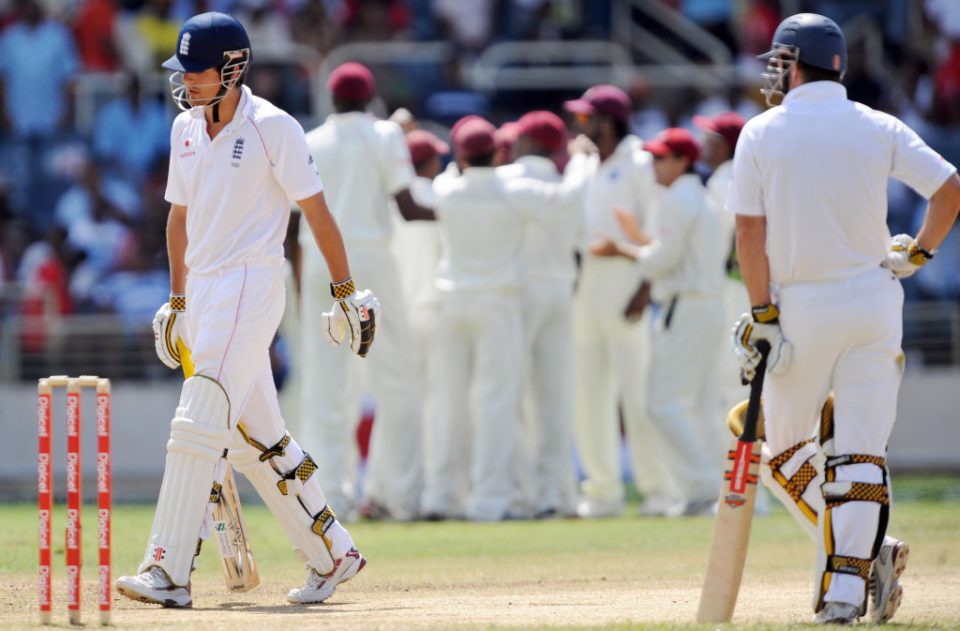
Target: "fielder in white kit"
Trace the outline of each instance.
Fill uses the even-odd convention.
[[[667,511],[667,516],[694,515],[712,511],[721,474],[719,424],[714,421],[715,404],[705,403],[715,393],[714,358],[720,352],[725,328],[722,305],[722,268],[719,213],[707,199],[707,192],[693,168],[701,151],[694,135],[682,128],[669,128],[643,145],[652,156],[657,183],[666,189],[654,207],[650,223],[651,236],[638,246],[606,239],[595,243],[591,252],[596,256],[619,256],[635,261],[636,268],[652,285],[652,324],[650,330],[650,363],[645,393],[650,416],[663,443],[673,456],[666,460],[667,469],[682,493],[681,501]]]
[[[440,519],[464,513],[472,521],[496,521],[507,517],[511,488],[510,464],[520,409],[519,402],[524,350],[520,312],[520,289],[522,285],[521,253],[524,223],[545,218],[552,207],[563,203],[568,189],[526,178],[511,177],[492,166],[495,146],[493,125],[479,117],[470,117],[455,125],[452,138],[462,175],[434,180],[437,216],[443,252],[436,284],[442,293],[441,321],[430,373],[437,393],[437,414],[428,418],[425,427],[425,473],[422,509],[427,518]],[[461,507],[459,482],[465,436],[470,436],[469,491],[465,507]],[[477,403],[470,411],[470,400]]]
[[[291,117],[242,85],[251,59],[250,42],[241,24],[230,16],[216,12],[197,15],[185,22],[179,33],[176,55],[163,64],[170,71],[173,97],[182,112],[173,123],[166,199],[171,205],[166,234],[171,273],[171,300],[158,311],[154,323],[157,353],[169,368],[179,367],[178,338],[191,349],[196,375],[185,381],[167,445],[166,465],[150,539],[137,575],[118,578],[117,590],[129,598],[170,607],[191,607],[190,574],[199,539],[207,534],[206,516],[211,486],[225,475],[225,458],[250,481],[281,524],[309,571],[306,585],[287,594],[294,603],[321,602],[332,595],[337,585],[355,576],[365,562],[324,498],[314,462],[284,429],[267,353],[284,309],[283,242],[292,201],[299,203],[330,268],[337,300],[332,311],[316,321],[335,342],[348,341],[354,351],[364,355],[373,339],[377,302],[369,292],[355,292],[340,234],[324,202],[322,182],[310,157],[301,126]]]
[[[419,457],[420,402],[411,348],[412,343],[402,286],[390,245],[392,232],[391,198],[405,219],[433,219],[433,213],[415,203],[409,191],[414,175],[403,132],[396,123],[376,119],[365,110],[376,92],[373,76],[364,65],[348,62],[335,69],[328,82],[336,110],[323,124],[307,133],[307,143],[321,176],[354,271],[367,282],[391,316],[378,324],[378,344],[362,365],[341,348],[329,348],[314,327],[305,328],[303,338],[301,425],[304,443],[315,452],[332,506],[345,517],[353,514],[356,491],[354,481],[354,432],[359,416],[360,397],[364,385],[375,400],[375,420],[371,436],[364,500],[385,506],[396,519],[411,519],[417,515],[421,478],[419,468],[408,466]],[[326,306],[325,290],[331,280],[328,268],[309,246],[311,234],[302,226],[299,240],[304,248],[302,272],[302,314],[304,323],[315,321]]]
[[[721,220],[720,241],[723,246],[721,264],[726,268],[727,274],[724,280],[724,305],[725,321],[730,322],[736,319],[750,307],[748,295],[740,274],[735,254],[735,215],[726,210],[726,200],[732,179],[733,159],[738,139],[745,121],[737,112],[725,112],[712,117],[694,116],[693,123],[704,130],[703,141],[703,162],[712,170],[706,184],[709,197],[719,214]],[[749,396],[748,387],[741,382],[735,356],[728,352],[720,352],[715,368],[719,382],[719,419],[732,407]],[[726,443],[725,436],[722,450],[725,459]]]
[[[903,292],[897,277],[907,277],[929,260],[955,221],[960,207],[960,183],[955,170],[898,119],[849,100],[841,82],[848,56],[842,31],[832,20],[816,14],[797,14],[781,22],[767,58],[768,101],[783,96],[782,103],[746,123],[736,151],[728,208],[736,213],[738,256],[753,308],[735,324],[734,343],[746,376],[750,379],[760,359],[755,342],[766,339],[772,346],[763,395],[766,441],[763,460],[780,488],[776,494],[807,529],[816,523],[819,532],[814,595],[815,622],[850,624],[866,613],[868,589],[875,624],[891,619],[903,593],[898,581],[909,551],[905,543],[885,535],[891,504],[886,452],[897,409],[897,395],[905,361],[901,349]],[[890,238],[886,222],[888,177],[900,179],[930,201],[923,226],[915,239],[905,234]],[[819,415],[831,389],[835,394],[833,415]]]
[[[582,232],[582,199],[553,211],[548,221],[529,223],[524,229],[522,255],[524,280],[521,305],[528,362],[524,384],[533,409],[525,414],[524,441],[517,449],[517,460],[530,483],[519,484],[529,492],[525,503],[531,503],[534,518],[576,514],[575,473],[573,469],[573,409],[574,371],[572,317],[573,292],[577,274],[576,255]],[[561,118],[549,111],[532,111],[523,116],[516,122],[517,138],[513,145],[515,160],[511,169],[519,176],[556,184],[564,179],[550,156],[565,148],[567,141],[566,127]]]
[[[636,267],[623,258],[601,258],[584,251],[573,311],[575,366],[574,432],[577,450],[585,474],[577,514],[585,518],[617,516],[625,510],[625,493],[620,464],[620,427],[617,404],[622,403],[623,418],[635,486],[646,496],[640,512],[661,513],[663,506],[674,504],[674,489],[668,489],[661,451],[650,446],[655,438],[646,410],[645,384],[648,364],[647,315],[641,320],[624,312],[633,309],[642,280]],[[566,172],[585,172],[583,247],[597,239],[609,237],[619,240],[627,238],[614,214],[617,209],[633,215],[636,225],[646,227],[649,211],[658,194],[650,155],[643,150],[640,139],[629,133],[630,100],[622,90],[609,84],[589,88],[579,100],[565,102],[566,109],[574,113],[585,134],[596,144],[599,155],[573,155]]]

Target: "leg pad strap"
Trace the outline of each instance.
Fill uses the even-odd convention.
[[[869,577],[872,563],[872,559],[865,559],[847,556],[835,555],[829,555],[827,558],[827,571],[837,573],[858,576],[866,581]]]
[[[282,495],[288,495],[289,492],[299,493],[303,485],[317,469],[317,465],[307,453],[304,453],[304,458],[300,465],[293,470],[283,475],[281,480],[277,481],[277,486]],[[289,485],[288,482],[297,481]]]
[[[259,459],[262,463],[276,456],[285,456],[285,448],[289,445],[291,438],[290,433],[285,433],[284,437],[276,444],[271,447],[268,447],[262,443],[251,437],[242,424],[238,424],[239,431],[245,442],[261,452]]]

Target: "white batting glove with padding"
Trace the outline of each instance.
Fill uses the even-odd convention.
[[[325,338],[330,345],[338,346],[348,339],[352,351],[361,357],[366,357],[375,337],[376,321],[379,316],[380,303],[370,290],[356,291],[354,281],[349,278],[339,283],[331,283],[331,292],[335,300],[332,310],[322,314],[322,327]]]
[[[161,306],[156,313],[152,323],[155,340],[155,348],[157,356],[169,369],[177,369],[181,364],[181,360],[176,343],[182,337],[179,332],[182,325],[182,317],[185,310],[185,296],[177,294],[170,294],[170,301]]]
[[[763,340],[769,344],[770,350],[767,360],[767,372],[776,375],[784,373],[787,369],[792,357],[792,345],[784,338],[779,323],[779,311],[775,305],[766,305],[753,308],[752,313],[745,313],[735,322],[732,332],[733,349],[741,368],[741,379],[744,384],[751,382],[756,374],[756,369],[762,358],[760,351],[756,348],[757,342]]]
[[[881,266],[889,270],[899,278],[906,278],[911,276],[919,269],[933,258],[934,253],[921,247],[912,236],[905,234],[899,234],[891,238],[890,247],[886,257]]]

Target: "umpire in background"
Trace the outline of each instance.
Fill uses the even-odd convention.
[[[782,103],[746,123],[738,142],[728,206],[736,215],[738,257],[753,309],[737,322],[733,340],[746,376],[751,378],[761,357],[754,347],[761,339],[771,344],[763,396],[767,448],[763,458],[790,495],[803,496],[819,526],[819,537],[813,601],[817,624],[852,624],[867,611],[866,595],[869,587],[873,623],[887,622],[899,606],[902,590],[898,582],[909,552],[905,543],[885,535],[890,509],[890,487],[886,459],[887,444],[896,417],[897,395],[904,365],[901,346],[903,291],[897,279],[908,276],[930,260],[956,219],[960,208],[960,181],[955,168],[927,146],[916,133],[894,117],[849,100],[841,82],[848,58],[843,33],[832,20],[816,14],[798,14],[784,20],[775,32],[765,75],[768,105],[782,98]],[[887,225],[887,181],[892,175],[931,201],[918,236],[898,235],[891,240]],[[833,423],[821,423],[816,441],[809,440],[829,391],[836,393]],[[815,447],[820,451],[810,467],[797,467],[800,454]]]

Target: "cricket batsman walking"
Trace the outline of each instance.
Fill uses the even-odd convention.
[[[191,607],[190,572],[205,524],[211,487],[225,475],[225,459],[248,478],[279,521],[310,570],[304,588],[291,590],[287,599],[296,603],[322,602],[363,568],[365,561],[325,500],[313,461],[284,429],[267,353],[284,309],[283,248],[291,200],[300,206],[331,271],[334,309],[316,323],[334,343],[348,342],[354,351],[363,356],[372,342],[379,304],[369,291],[356,292],[340,235],[323,197],[323,185],[309,154],[302,127],[290,116],[242,85],[251,60],[250,42],[242,24],[227,14],[211,12],[189,18],[179,32],[176,54],[163,65],[170,70],[173,100],[183,111],[173,122],[166,199],[171,205],[166,231],[171,274],[171,296],[153,320],[157,353],[169,368],[179,367],[178,338],[191,350],[196,375],[186,380],[171,426],[164,475],[147,549],[136,575],[119,577],[117,591],[131,599],[173,607]]]

